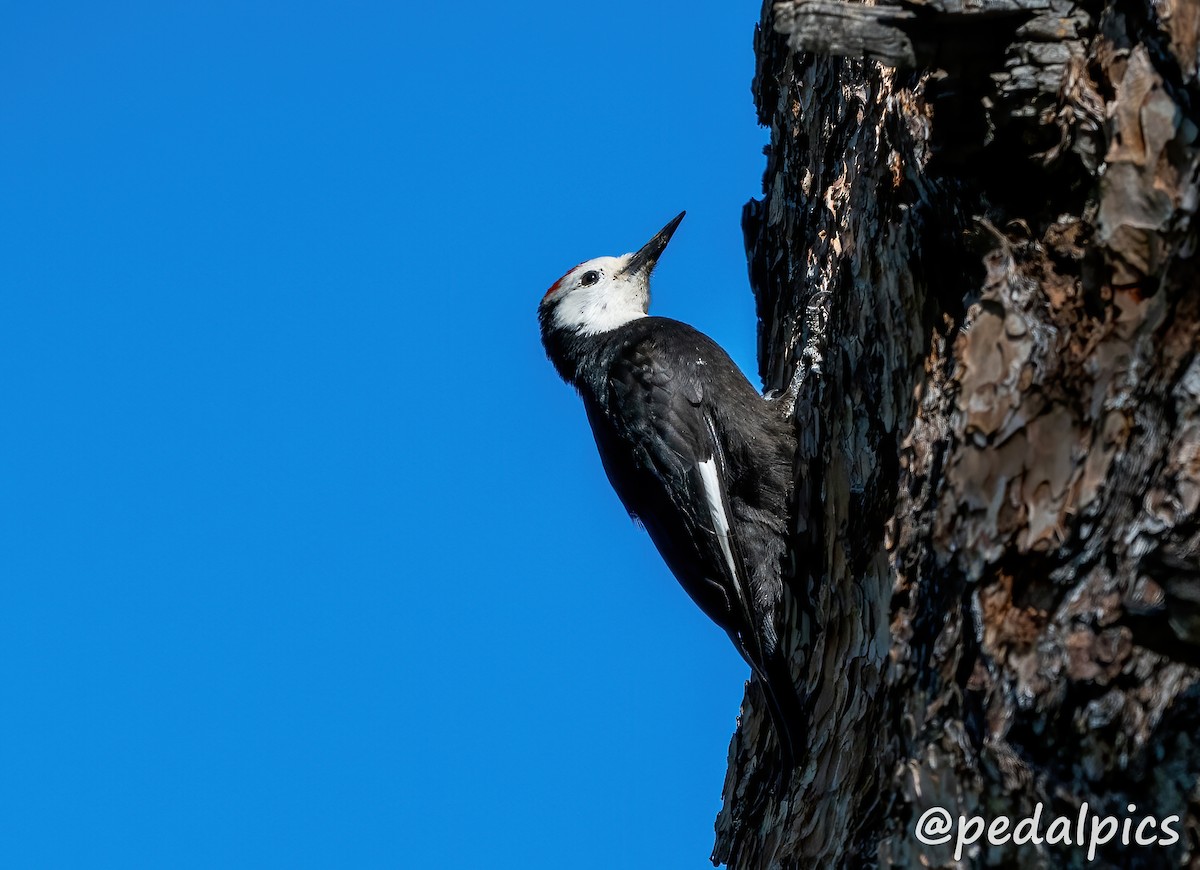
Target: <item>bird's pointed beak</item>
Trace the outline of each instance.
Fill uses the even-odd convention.
[[[623,274],[635,274],[642,272],[648,275],[665,249],[673,234],[687,212],[682,211],[640,249],[634,253],[622,271]]]

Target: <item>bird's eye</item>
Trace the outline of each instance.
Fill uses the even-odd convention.
[[[594,284],[600,279],[600,272],[593,270],[591,270],[586,272],[581,276],[580,281],[581,286],[589,286]]]

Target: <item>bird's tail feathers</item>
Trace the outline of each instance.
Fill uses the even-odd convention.
[[[807,720],[803,704],[797,691],[789,663],[782,650],[777,646],[765,652],[760,660],[750,662],[753,671],[760,684],[780,750],[780,778],[785,787],[791,772],[796,766],[807,742]]]

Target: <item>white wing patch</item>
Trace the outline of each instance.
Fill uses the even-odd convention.
[[[722,553],[728,565],[731,579],[740,596],[744,597],[744,591],[739,588],[739,573],[732,550],[729,516],[722,498],[715,456],[698,464],[702,486],[709,511]]]

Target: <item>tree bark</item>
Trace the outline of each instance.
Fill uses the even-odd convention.
[[[761,122],[772,130],[762,199],[747,204],[742,222],[759,316],[760,373],[767,390],[796,390],[797,491],[787,643],[811,736],[786,792],[779,792],[763,696],[751,683],[733,741],[713,859],[736,868],[871,866],[1200,866],[1200,294],[1195,213],[1200,197],[1200,4],[1195,0],[943,0],[869,7],[839,0],[794,0],[763,8],[754,91]],[[1089,863],[1086,845],[1045,842],[1049,819],[1078,816],[1085,801],[1093,816],[1179,818],[1173,845],[1103,844]],[[988,819],[1029,817],[1042,804],[1041,843],[991,845],[984,836],[955,858],[953,842],[928,846],[915,836],[915,823],[931,808]]]

